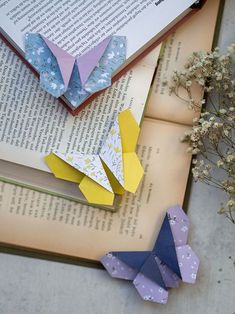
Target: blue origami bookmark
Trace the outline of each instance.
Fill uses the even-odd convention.
[[[74,108],[80,107],[83,101],[94,93],[110,86],[113,73],[123,64],[126,58],[126,38],[123,36],[112,36],[108,37],[102,41],[96,46],[84,54],[78,57],[74,57],[67,52],[60,48],[44,36],[37,33],[27,33],[25,36],[25,57],[28,61],[40,74],[40,83],[43,89],[56,97],[63,95],[68,99]]]
[[[101,258],[101,262],[112,277],[129,280],[131,280],[142,298],[149,301],[165,304],[168,298],[168,288],[178,288],[180,280],[187,283],[195,283],[197,273],[199,265],[199,260],[198,258],[187,243],[188,232],[189,228],[189,219],[180,206],[175,206],[168,209],[155,244],[152,251],[141,252],[137,251],[133,252],[110,252]]]

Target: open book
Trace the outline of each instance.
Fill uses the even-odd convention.
[[[4,182],[0,183],[1,196],[0,201],[0,241],[2,246],[14,246],[37,251],[87,260],[97,261],[103,254],[109,251],[126,250],[146,250],[151,248],[155,240],[155,236],[167,208],[177,203],[182,205],[184,197],[190,165],[191,157],[186,151],[186,145],[180,142],[180,137],[190,128],[192,113],[181,104],[180,110],[177,98],[171,104],[171,120],[167,114],[158,116],[154,108],[160,106],[164,107],[169,97],[166,90],[165,100],[159,87],[160,82],[155,78],[149,98],[148,117],[143,119],[141,134],[139,140],[138,154],[145,169],[145,175],[136,195],[126,194],[122,199],[120,209],[116,214],[54,196]],[[207,2],[199,14],[194,16],[185,26],[180,28],[167,40],[161,62],[165,64],[166,57],[177,69],[185,61],[187,54],[195,50],[211,48],[219,5],[219,0],[215,0]],[[12,64],[8,76],[11,86],[4,93],[10,97],[16,92],[15,81],[20,92],[15,97],[15,102],[23,91],[19,74],[22,74],[30,92],[24,94],[24,106],[18,103],[17,107],[22,115],[28,114],[35,127],[33,129],[27,121],[29,130],[34,134],[44,115],[48,120],[54,111],[54,117],[60,121],[60,126],[64,127],[65,123],[60,114],[64,110],[62,106],[57,106],[56,102],[52,97],[46,108],[41,105],[45,96],[44,92],[36,93],[38,86],[34,78],[18,59],[5,47],[3,55],[6,70]],[[68,131],[69,136],[73,128],[73,137],[68,136],[70,145],[76,145],[76,139],[86,137],[85,146],[91,146],[88,141],[97,135],[92,133],[92,125],[107,118],[109,114],[109,108],[104,106],[99,107],[99,116],[93,117],[95,105],[100,106],[97,102],[85,109],[80,116],[75,118],[73,125]],[[27,145],[32,148],[25,138],[26,134],[21,132],[27,128],[21,126],[16,118],[19,111],[7,108],[6,113],[1,115],[2,121],[13,125],[9,128],[14,134],[9,133],[7,139],[13,142],[7,146],[12,148],[12,155],[22,163],[34,161],[35,155],[22,154],[27,147],[20,148],[21,145]],[[39,136],[42,144],[35,143],[39,152],[44,147],[43,143],[44,133]],[[182,109],[185,114],[185,121],[178,119],[178,112]],[[161,67],[161,75],[169,77],[168,68]],[[124,77],[118,84],[124,84],[128,88],[128,79]],[[192,32],[198,41],[189,43]],[[139,109],[133,110],[136,117],[140,119]],[[37,116],[33,114],[33,106],[37,108]],[[128,106],[134,102],[132,98],[128,101]],[[133,91],[132,96],[141,91],[137,90]],[[5,139],[1,144],[1,154],[3,147]],[[110,94],[114,101],[118,98]],[[11,113],[14,118],[7,118]],[[10,157],[6,152],[5,159]],[[67,119],[73,119],[69,114]],[[42,125],[47,125],[47,119]],[[156,77],[161,77],[158,72]],[[117,87],[116,93],[120,92]],[[47,132],[52,133],[50,128]]]
[[[0,27],[2,35],[23,58],[25,54],[25,49],[23,40],[24,34],[28,32],[39,33],[46,37],[73,56],[81,56],[101,42],[110,35],[118,35],[125,36],[127,41],[126,61],[113,72],[114,80],[118,78],[138,60],[138,58],[142,57],[163,40],[163,37],[172,32],[176,24],[180,24],[186,16],[191,16],[200,6],[198,5],[205,1],[185,0],[176,1],[174,0],[165,0],[157,1],[153,0],[145,1],[140,0],[131,2],[125,1],[74,1],[29,1],[13,0],[15,1],[4,1],[0,6]],[[62,96],[64,103],[70,108],[71,112],[76,113],[83,108],[86,103],[94,98],[94,94],[88,93],[85,98],[81,103],[73,103],[69,101],[68,96]],[[83,105],[83,101],[87,101]]]
[[[35,77],[31,75],[29,70],[2,41],[0,54],[3,64],[1,78],[1,91],[3,105],[0,109],[1,121],[0,132],[1,136],[0,163],[0,176],[4,181],[9,180],[22,185],[87,204],[86,199],[79,189],[77,183],[56,179],[45,162],[44,157],[54,151],[69,153],[73,151],[88,154],[96,154],[100,149],[118,113],[126,108],[130,108],[138,124],[141,122],[147,98],[156,67],[160,50],[160,46],[152,51],[122,77],[95,100],[76,117],[71,116],[58,101],[40,88]],[[117,196],[114,205],[109,207],[110,211],[117,208],[119,201]]]

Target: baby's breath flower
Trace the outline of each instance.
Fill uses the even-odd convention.
[[[218,72],[216,72],[215,75],[216,80],[218,81],[222,80],[223,76],[222,78],[222,73]]]
[[[228,129],[224,129],[224,131],[223,131],[225,136],[228,137],[229,135],[229,130]]]
[[[200,149],[199,148],[195,148],[192,150],[192,154],[195,155],[199,153],[200,151]]]
[[[170,92],[181,98],[184,94],[188,96],[183,99],[188,103],[188,108],[198,112],[205,103],[203,92],[206,92],[209,96],[208,111],[196,114],[193,120],[192,129],[186,133],[181,139],[184,143],[188,143],[187,151],[191,154],[200,156],[192,160],[193,167],[192,171],[194,179],[216,187],[224,191],[228,197],[228,202],[219,209],[219,213],[224,215],[235,224],[235,113],[235,78],[232,69],[235,68],[235,43],[233,43],[225,54],[220,54],[219,48],[215,48],[212,52],[203,52],[205,51],[194,52],[188,59],[183,71],[174,71],[172,80],[173,84],[170,88]],[[198,90],[193,88],[196,85],[200,88],[202,97],[198,99]],[[193,93],[197,90],[197,94]]]
[[[202,112],[201,115],[201,117],[207,116],[211,114],[207,111],[206,112]]]
[[[234,155],[229,154],[228,156],[227,154],[226,160],[228,163],[232,162],[234,159],[235,158]]]
[[[205,84],[205,80],[203,78],[199,78],[198,81],[199,85],[204,86]]]
[[[223,108],[219,110],[219,113],[222,114],[226,114],[227,112],[227,110]]]
[[[234,200],[230,200],[227,202],[227,206],[230,207],[234,206],[235,205],[235,201]]]
[[[235,44],[232,44],[232,45],[227,48],[229,49],[227,49],[230,54],[234,54],[235,52]]]
[[[203,173],[205,176],[209,176],[209,172],[207,170],[203,170]]]
[[[228,186],[227,191],[230,193],[234,193],[235,189],[233,186]]]
[[[224,164],[225,163],[221,160],[218,160],[217,163],[216,163],[218,168],[222,167]]]

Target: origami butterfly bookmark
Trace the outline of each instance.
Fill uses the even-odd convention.
[[[111,252],[101,258],[101,262],[112,277],[131,280],[142,298],[149,301],[160,303],[167,303],[168,295],[168,288],[177,288],[180,280],[187,283],[195,283],[197,273],[199,265],[199,260],[198,258],[187,243],[188,232],[189,228],[189,219],[180,206],[177,205],[167,210],[167,212],[155,244],[152,251],[140,252]]]
[[[126,58],[126,38],[123,36],[112,36],[108,37],[102,41],[96,46],[84,54],[78,57],[74,57],[67,52],[60,48],[44,36],[37,33],[27,33],[25,36],[25,57],[28,61],[40,73],[40,83],[43,89],[56,97],[63,95],[68,99],[75,109],[87,98],[92,94],[111,85],[111,80],[113,72],[117,70],[124,62]]]
[[[62,179],[78,183],[81,191],[89,202],[95,204],[112,205],[114,200],[114,194],[122,194],[126,191],[135,193],[144,172],[139,160],[135,151],[136,146],[140,129],[129,109],[119,114],[116,120],[112,126],[105,141],[98,154],[86,154],[73,152],[68,154],[58,152],[54,152],[47,156],[45,159],[49,167],[56,177]]]

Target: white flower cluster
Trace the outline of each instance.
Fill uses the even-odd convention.
[[[186,133],[182,140],[188,144],[188,152],[194,155],[198,154],[198,159],[193,159],[193,175],[196,181],[200,181],[220,189],[226,192],[228,197],[228,201],[226,205],[219,209],[219,213],[223,214],[235,224],[235,140],[234,136],[235,128],[235,78],[234,71],[235,42],[228,49],[226,54],[221,55],[218,48],[211,52],[195,52],[189,58],[184,70],[180,72],[175,71],[173,75],[173,82],[170,91],[187,103],[188,107],[196,111],[200,110],[205,103],[204,94],[207,96],[207,111],[203,110],[199,118],[194,118],[192,130]],[[198,87],[201,91],[202,98],[198,99],[194,96],[195,90],[198,96]]]

